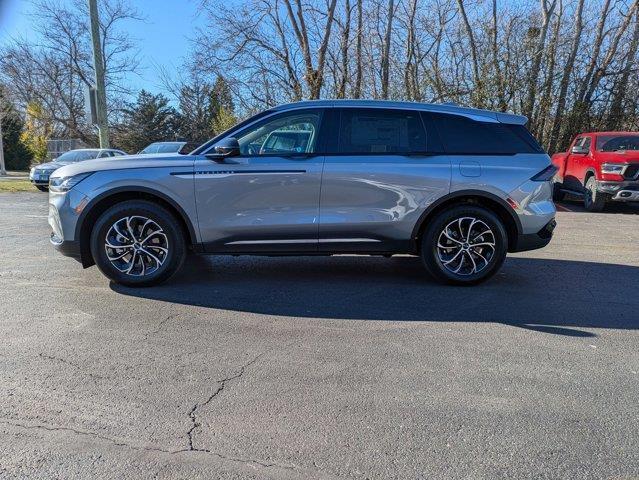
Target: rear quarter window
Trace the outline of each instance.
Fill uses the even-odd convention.
[[[436,127],[440,137],[444,151],[448,154],[471,155],[513,155],[519,153],[545,153],[534,138],[523,125],[477,121],[460,115],[434,113],[429,115]]]

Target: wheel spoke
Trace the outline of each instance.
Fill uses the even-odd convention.
[[[139,243],[143,245],[153,236],[159,234],[163,234],[161,235],[165,236],[162,229],[157,230],[149,234],[142,240]]]
[[[484,261],[484,266],[488,265],[489,262],[488,261],[483,255],[475,251],[473,253],[479,257]]]
[[[467,255],[470,259],[473,265],[473,268],[471,272],[469,273],[475,273],[479,270],[477,270],[477,265],[474,259],[473,258],[472,254],[468,253]]]
[[[127,274],[131,273],[132,270],[135,264],[135,259],[136,261],[138,254],[135,250],[132,256],[132,259],[130,260],[128,269],[126,271]]]
[[[481,242],[483,243],[478,243],[470,245],[471,248],[483,246],[488,246],[494,249],[494,246],[495,244],[491,242]]]
[[[478,221],[472,217],[471,221],[466,237],[466,243],[469,243],[470,241],[470,237],[472,230],[473,225]]]
[[[129,251],[126,251],[121,254],[113,257],[108,254],[107,255],[108,259],[111,261],[119,260],[128,254],[129,254]]]
[[[460,245],[464,244],[460,241],[452,237],[448,234],[448,229],[445,229],[443,233],[444,236],[450,240]]]
[[[130,238],[121,231],[119,226],[118,225],[119,222],[116,222],[112,227],[118,235],[130,241],[132,241],[135,239],[131,238]]]
[[[105,241],[105,246],[112,249],[132,249],[134,245],[130,244],[116,245],[112,244],[107,241],[106,243]]]
[[[459,265],[458,266],[454,271],[453,269],[453,273],[458,273],[463,265],[465,256],[463,253],[463,251],[461,251],[462,253]]]
[[[451,263],[461,254],[462,254],[463,250],[462,249],[458,249],[460,250],[449,260],[442,263],[445,265],[447,265]]]
[[[147,249],[141,248],[140,251],[147,255],[155,260],[158,266],[160,266],[163,264],[163,260],[161,260],[156,256],[146,250]]]

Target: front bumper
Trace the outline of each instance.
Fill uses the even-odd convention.
[[[58,252],[65,256],[73,258],[81,262],[81,252],[80,243],[76,241],[68,241],[60,240],[53,232],[50,239],[51,243]]]
[[[51,172],[40,173],[41,172],[34,172],[29,175],[29,180],[30,180],[32,184],[39,186],[48,186],[50,177],[51,176]]]
[[[639,181],[623,181],[621,182],[597,181],[597,190],[603,193],[610,195],[610,199],[614,201],[639,201]]]
[[[76,238],[76,228],[79,217],[83,209],[87,202],[85,195],[76,189],[72,189],[65,193],[61,193],[49,191],[49,209],[48,222],[51,228],[52,232],[50,240],[53,246],[64,255],[80,260],[81,258],[81,251],[79,238]]]

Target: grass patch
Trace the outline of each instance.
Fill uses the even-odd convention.
[[[38,191],[35,186],[32,185],[30,181],[26,180],[0,180],[0,192],[36,192]]]

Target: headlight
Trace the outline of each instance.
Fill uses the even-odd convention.
[[[92,174],[92,172],[85,173],[79,174],[73,176],[57,177],[50,178],[49,185],[49,189],[53,192],[66,192],[68,191],[80,182]]]
[[[627,166],[628,165],[622,164],[618,164],[604,163],[601,168],[602,172],[602,173],[611,174],[617,174],[621,175],[624,171]]]

